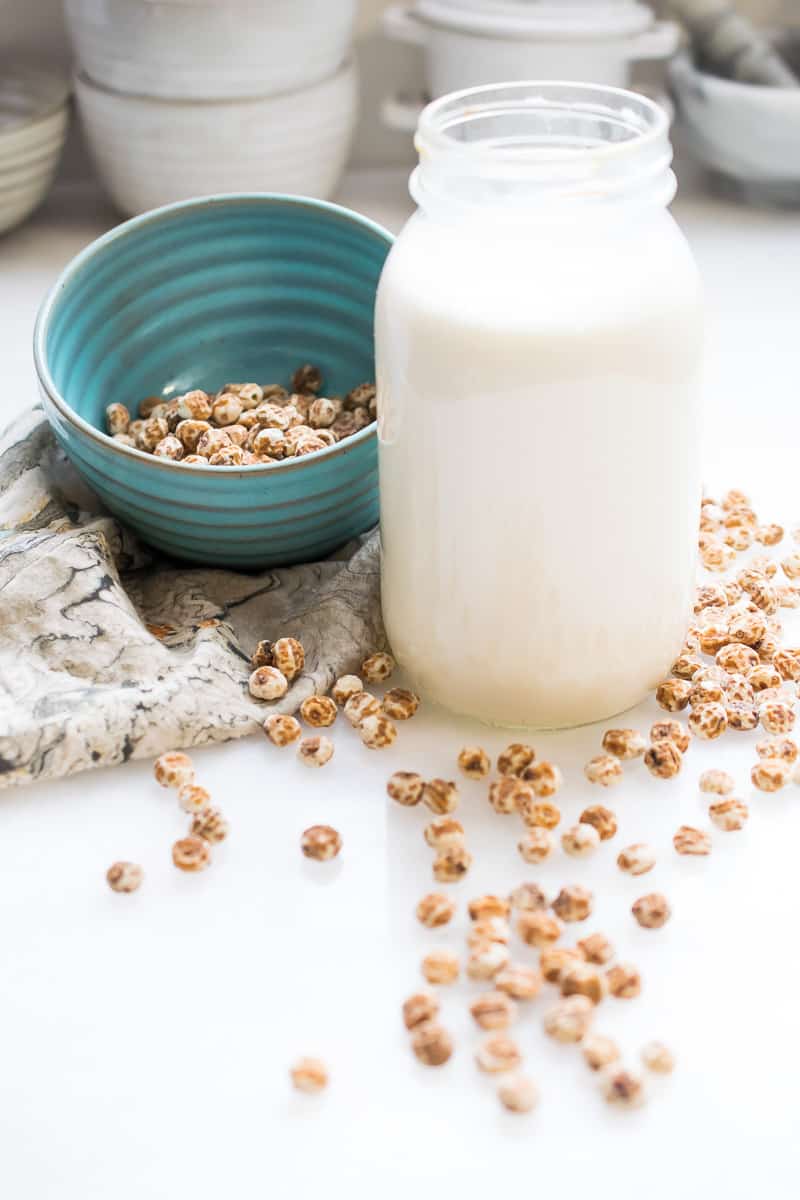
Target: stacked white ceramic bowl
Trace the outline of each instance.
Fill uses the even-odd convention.
[[[389,6],[384,15],[384,31],[388,37],[420,46],[424,56],[427,96],[433,98],[465,88],[513,80],[565,80],[621,87],[630,87],[633,64],[641,60],[667,58],[677,49],[679,29],[671,22],[657,21],[650,4],[632,0],[406,0]],[[384,121],[394,128],[414,129],[420,105],[389,96],[383,106]]]
[[[68,84],[48,70],[18,65],[0,67],[0,234],[12,229],[32,213],[45,197],[55,175],[68,126]]]
[[[356,0],[119,0],[64,0],[77,63],[75,90],[92,157],[105,187],[118,207],[131,214],[189,197],[236,191],[277,191],[325,198],[334,190],[345,164],[356,120],[357,82],[350,52]]]

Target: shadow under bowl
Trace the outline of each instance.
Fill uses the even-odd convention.
[[[321,366],[325,394],[339,394],[374,376],[373,310],[378,279],[393,238],[365,217],[326,202],[273,194],[239,194],[183,202],[136,217],[92,243],[63,272],[40,309],[34,336],[34,358],[44,409],[57,438],[74,465],[110,511],[154,547],[177,558],[203,564],[254,569],[322,558],[378,521],[376,429],[374,423],[341,443],[296,460],[240,468],[185,465],[151,456],[115,441],[103,432],[105,408],[114,400],[136,412],[143,397],[158,394],[167,399],[197,386],[212,391],[231,380],[287,383],[293,368],[307,361]]]

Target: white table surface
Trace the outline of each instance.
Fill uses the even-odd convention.
[[[567,780],[561,799],[566,821],[593,800],[614,806],[621,832],[588,863],[557,856],[542,868],[526,868],[516,853],[517,823],[489,811],[483,786],[464,782],[461,812],[475,856],[473,871],[453,892],[461,900],[535,877],[551,890],[578,881],[596,889],[596,913],[576,935],[603,929],[644,975],[643,995],[633,1002],[605,1000],[595,1026],[619,1038],[632,1062],[650,1037],[666,1040],[680,1057],[676,1075],[653,1086],[649,1105],[631,1114],[608,1111],[577,1051],[547,1042],[540,1029],[544,998],[525,1009],[515,1033],[543,1096],[538,1111],[523,1118],[503,1113],[471,1058],[478,1038],[465,1008],[475,983],[442,990],[444,1017],[458,1050],[446,1069],[426,1070],[411,1057],[398,1012],[403,997],[420,985],[418,961],[427,946],[463,947],[466,911],[444,931],[424,931],[413,918],[415,901],[433,887],[422,810],[400,810],[384,797],[385,778],[398,767],[451,778],[459,746],[478,740],[495,754],[509,738],[423,708],[389,752],[367,753],[349,728],[336,728],[336,758],[320,773],[301,768],[292,755],[256,738],[196,753],[199,776],[229,816],[233,831],[207,874],[183,877],[170,864],[170,846],[187,822],[142,762],[0,796],[0,910],[4,913],[0,983],[0,1194],[12,1200],[137,1200],[381,1195],[548,1195],[572,1197],[796,1197],[800,1046],[797,1034],[800,789],[763,797],[748,785],[755,734],[691,748],[680,780],[662,784],[635,762],[618,788],[602,795],[582,779],[581,766],[598,748],[600,728],[533,738],[538,752],[559,762]],[[693,195],[675,206],[706,279],[712,324],[707,385],[707,478],[712,485],[749,487],[765,520],[800,521],[796,466],[800,217],[745,209]],[[62,192],[30,223],[0,243],[0,344],[4,374],[0,419],[9,418],[34,396],[29,346],[33,315],[45,289],[69,257],[116,219],[92,192]],[[732,770],[753,814],[747,832],[715,836],[710,859],[679,859],[670,836],[680,822],[706,823],[696,784],[701,770],[720,764]],[[340,197],[396,230],[410,210],[401,174],[379,172],[349,176]],[[297,1097],[287,1085],[287,1065],[300,1054],[320,1054],[331,1068],[331,1086],[320,1098]],[[345,849],[334,864],[307,864],[297,849],[301,829],[320,821],[341,830]],[[662,932],[640,931],[628,911],[633,898],[652,889],[668,893],[675,917]],[[651,840],[661,852],[656,870],[639,880],[623,877],[613,864],[618,848],[635,840]],[[104,884],[104,870],[117,857],[140,861],[148,874],[139,894],[117,897]],[[645,730],[659,713],[651,701],[624,721]]]

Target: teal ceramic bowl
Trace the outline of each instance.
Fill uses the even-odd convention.
[[[64,451],[107,508],[151,545],[177,558],[212,565],[254,568],[319,559],[378,521],[377,444],[374,423],[341,443],[296,460],[240,468],[191,466],[160,459],[112,441],[103,431],[105,406],[116,400],[135,410],[145,395],[173,396],[195,387],[215,390],[231,379],[287,382],[293,368],[305,361],[322,367],[325,393],[337,395],[374,376],[373,309],[379,275],[392,241],[390,234],[364,217],[330,203],[283,195],[236,194],[174,204],[127,221],[90,245],[62,273],[40,310],[34,336],[35,364],[45,412]]]

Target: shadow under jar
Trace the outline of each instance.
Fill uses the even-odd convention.
[[[376,320],[384,619],[394,652],[426,695],[453,710],[506,726],[553,728],[595,721],[631,707],[661,678],[681,646],[691,609],[700,496],[698,428],[703,325],[699,278],[690,250],[667,208],[675,193],[667,116],[642,95],[590,85],[520,83],[472,89],[437,100],[421,113],[416,142],[421,160],[410,181],[418,208],[389,253],[379,285]]]

